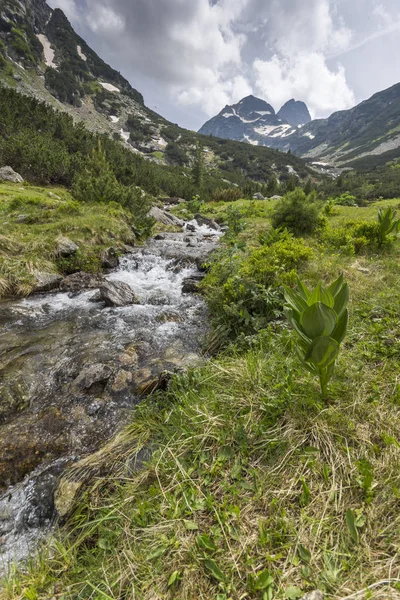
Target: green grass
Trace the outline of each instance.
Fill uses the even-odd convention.
[[[329,401],[322,402],[316,379],[303,371],[293,351],[293,336],[285,321],[279,320],[257,335],[244,339],[203,366],[174,377],[168,391],[156,394],[137,407],[130,426],[107,449],[73,470],[64,481],[76,481],[92,473],[67,523],[52,544],[22,570],[8,577],[1,597],[8,600],[53,598],[167,600],[219,600],[300,598],[307,591],[320,588],[330,600],[400,599],[400,558],[400,381],[400,246],[398,241],[391,249],[360,257],[337,254],[321,246],[301,275],[308,284],[332,280],[342,271],[351,288],[349,328],[330,388]],[[152,449],[152,457],[136,471],[133,459],[142,448]],[[354,220],[353,209],[341,207],[338,219]],[[372,206],[361,217],[373,219],[378,207]],[[249,218],[250,228],[261,219],[258,215]],[[108,464],[108,475],[100,475]]]
[[[80,270],[96,272],[101,270],[101,256],[104,250],[111,245],[122,247],[124,243],[133,243],[134,237],[130,224],[131,220],[130,214],[118,206],[76,203],[65,189],[57,188],[39,188],[27,185],[1,183],[0,191],[0,297],[28,295],[35,283],[35,273],[42,271],[53,273],[67,273],[73,270]],[[80,247],[74,259],[60,260],[57,255],[57,239],[60,235],[68,237]]]

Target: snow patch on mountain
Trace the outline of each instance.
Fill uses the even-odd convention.
[[[102,87],[107,90],[107,91],[120,93],[120,89],[113,85],[109,83],[99,82]]]
[[[78,44],[77,49],[78,54],[82,60],[86,62],[87,61],[87,57],[86,56],[83,52],[80,45],[79,46]]]
[[[43,47],[45,60],[46,65],[51,68],[56,69],[57,69],[57,65],[54,63],[55,53],[50,44],[50,42],[47,37],[43,34],[37,34],[37,37],[41,43]]]

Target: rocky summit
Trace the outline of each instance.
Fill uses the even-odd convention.
[[[254,145],[274,146],[274,140],[285,138],[295,132],[297,128],[311,120],[308,109],[304,103],[292,100],[285,104],[277,114],[272,106],[262,99],[250,95],[234,105],[225,107],[218,115],[210,120],[199,130],[200,134],[216,136],[241,141],[245,141]]]
[[[202,134],[243,141],[255,145],[261,145],[287,152],[289,151],[305,159],[312,159],[318,164],[335,164],[339,166],[360,166],[359,161],[368,157],[370,166],[383,164],[397,156],[400,145],[400,83],[379,92],[353,108],[336,112],[325,119],[311,119],[307,106],[302,102],[291,99],[275,114],[274,110],[267,102],[249,95],[233,106],[227,106],[216,116],[205,123],[198,132]]]

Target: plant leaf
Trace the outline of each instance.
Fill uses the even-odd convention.
[[[343,313],[346,309],[349,301],[349,297],[350,293],[349,290],[349,286],[346,282],[335,297],[334,309],[339,319]]]
[[[300,279],[301,278],[297,277],[297,283],[299,288],[299,292],[302,298],[308,303],[308,300],[311,294],[311,293],[305,285]]]
[[[298,554],[303,563],[309,564],[311,559],[311,554],[308,549],[307,549],[301,544],[299,544],[298,549]]]
[[[357,528],[355,522],[355,518],[353,510],[349,509],[348,509],[346,513],[346,523],[351,536],[351,537],[356,544],[359,540],[359,536]]]
[[[335,340],[339,344],[342,342],[345,336],[347,331],[348,321],[348,312],[349,311],[345,310],[339,320],[336,327],[335,328],[330,337]]]
[[[337,341],[327,336],[322,336],[315,339],[309,349],[305,357],[305,361],[311,362],[320,369],[323,369],[327,367],[336,360],[339,352],[339,345]]]
[[[331,295],[335,298],[338,293],[342,287],[344,283],[344,278],[342,273],[337,280],[336,280],[327,288]]]
[[[307,307],[307,303],[302,297],[302,296],[290,288],[284,286],[284,297],[287,304],[296,311],[301,314]]]
[[[306,335],[312,340],[321,336],[329,336],[335,328],[337,323],[337,317],[335,311],[331,308],[320,302],[318,302],[308,307],[302,314],[300,320],[300,324]]]
[[[206,559],[204,563],[206,568],[214,578],[218,581],[223,582],[225,581],[225,577],[223,573],[216,563],[213,559]]]
[[[196,522],[188,520],[184,520],[185,528],[189,531],[195,531],[199,529],[199,528]]]
[[[320,302],[332,308],[333,308],[334,304],[334,298],[331,294],[320,282],[312,293],[308,301],[308,305],[310,306],[317,302]]]
[[[197,545],[200,549],[208,551],[213,552],[217,550],[217,547],[209,535],[203,534],[205,535],[200,535],[196,537],[196,543]]]
[[[168,582],[168,587],[172,587],[179,579],[180,575],[180,571],[174,571],[170,576]]]
[[[273,582],[273,578],[268,570],[264,570],[259,574],[255,583],[254,588],[257,590],[264,590],[270,586]]]
[[[289,586],[285,591],[285,597],[290,600],[295,600],[302,597],[303,596],[303,592],[300,588],[292,586]]]

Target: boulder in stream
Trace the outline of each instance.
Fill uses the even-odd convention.
[[[121,307],[133,304],[138,304],[140,303],[134,292],[130,286],[124,282],[120,281],[103,281],[100,287],[100,297],[107,307]]]
[[[33,288],[32,293],[42,293],[51,291],[58,290],[62,280],[62,276],[52,273],[43,272],[39,272],[35,274],[36,281]]]
[[[80,292],[86,290],[99,288],[102,284],[104,280],[102,276],[90,273],[82,272],[77,272],[66,277],[61,281],[60,286],[61,291],[66,292],[70,292],[75,293]]]
[[[152,217],[157,221],[165,225],[170,225],[178,227],[184,227],[184,221],[165,211],[157,207],[153,207],[148,214]]]
[[[84,367],[74,382],[77,387],[83,390],[90,391],[97,391],[103,389],[113,373],[113,370],[107,365],[98,363],[90,365]]]
[[[199,273],[201,274],[193,275],[183,280],[182,291],[183,294],[193,293],[197,293],[201,290],[199,290],[199,286],[200,282],[204,279],[205,274],[203,273]]]
[[[199,226],[206,226],[216,231],[220,231],[220,226],[214,221],[198,213],[193,217]]]
[[[102,268],[105,269],[114,269],[118,267],[119,263],[119,258],[117,250],[113,247],[109,247],[103,254],[102,259]]]

